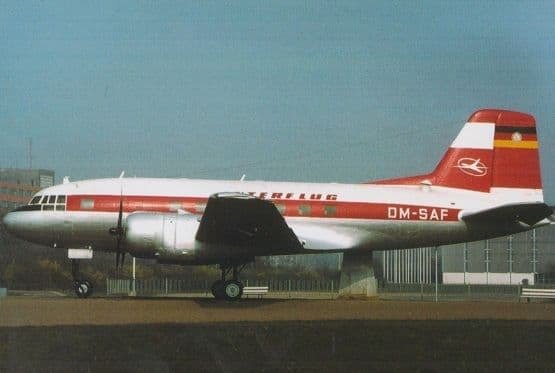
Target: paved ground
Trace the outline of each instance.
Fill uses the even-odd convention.
[[[221,371],[228,372],[263,371],[412,371],[555,371],[555,302],[522,303],[502,301],[444,303],[348,300],[249,300],[233,303],[204,299],[127,299],[96,298],[85,300],[63,297],[20,296],[0,299],[0,371],[134,371]]]

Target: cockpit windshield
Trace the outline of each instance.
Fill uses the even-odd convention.
[[[31,199],[27,205],[19,207],[16,211],[33,211],[37,210],[48,211],[66,211],[66,195],[36,195]]]

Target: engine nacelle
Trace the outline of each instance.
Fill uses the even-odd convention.
[[[164,213],[139,213],[131,213],[126,220],[126,231],[125,240],[127,251],[134,256],[145,258],[156,258],[168,256],[195,256],[196,241],[195,237],[199,224],[198,217],[193,215]]]

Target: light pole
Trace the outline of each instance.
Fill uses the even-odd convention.
[[[133,263],[132,268],[132,290],[131,294],[132,296],[136,296],[136,259],[134,256],[132,262]]]
[[[438,247],[436,246],[434,247],[435,251],[435,302],[438,302]]]

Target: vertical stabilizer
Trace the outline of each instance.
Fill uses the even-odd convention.
[[[433,172],[429,174],[405,178],[380,181],[375,183],[394,185],[412,185],[421,183],[490,193],[492,188],[505,188],[542,190],[540,168],[538,140],[536,130],[536,125],[534,117],[528,114],[512,111],[496,109],[483,109],[472,114]]]

